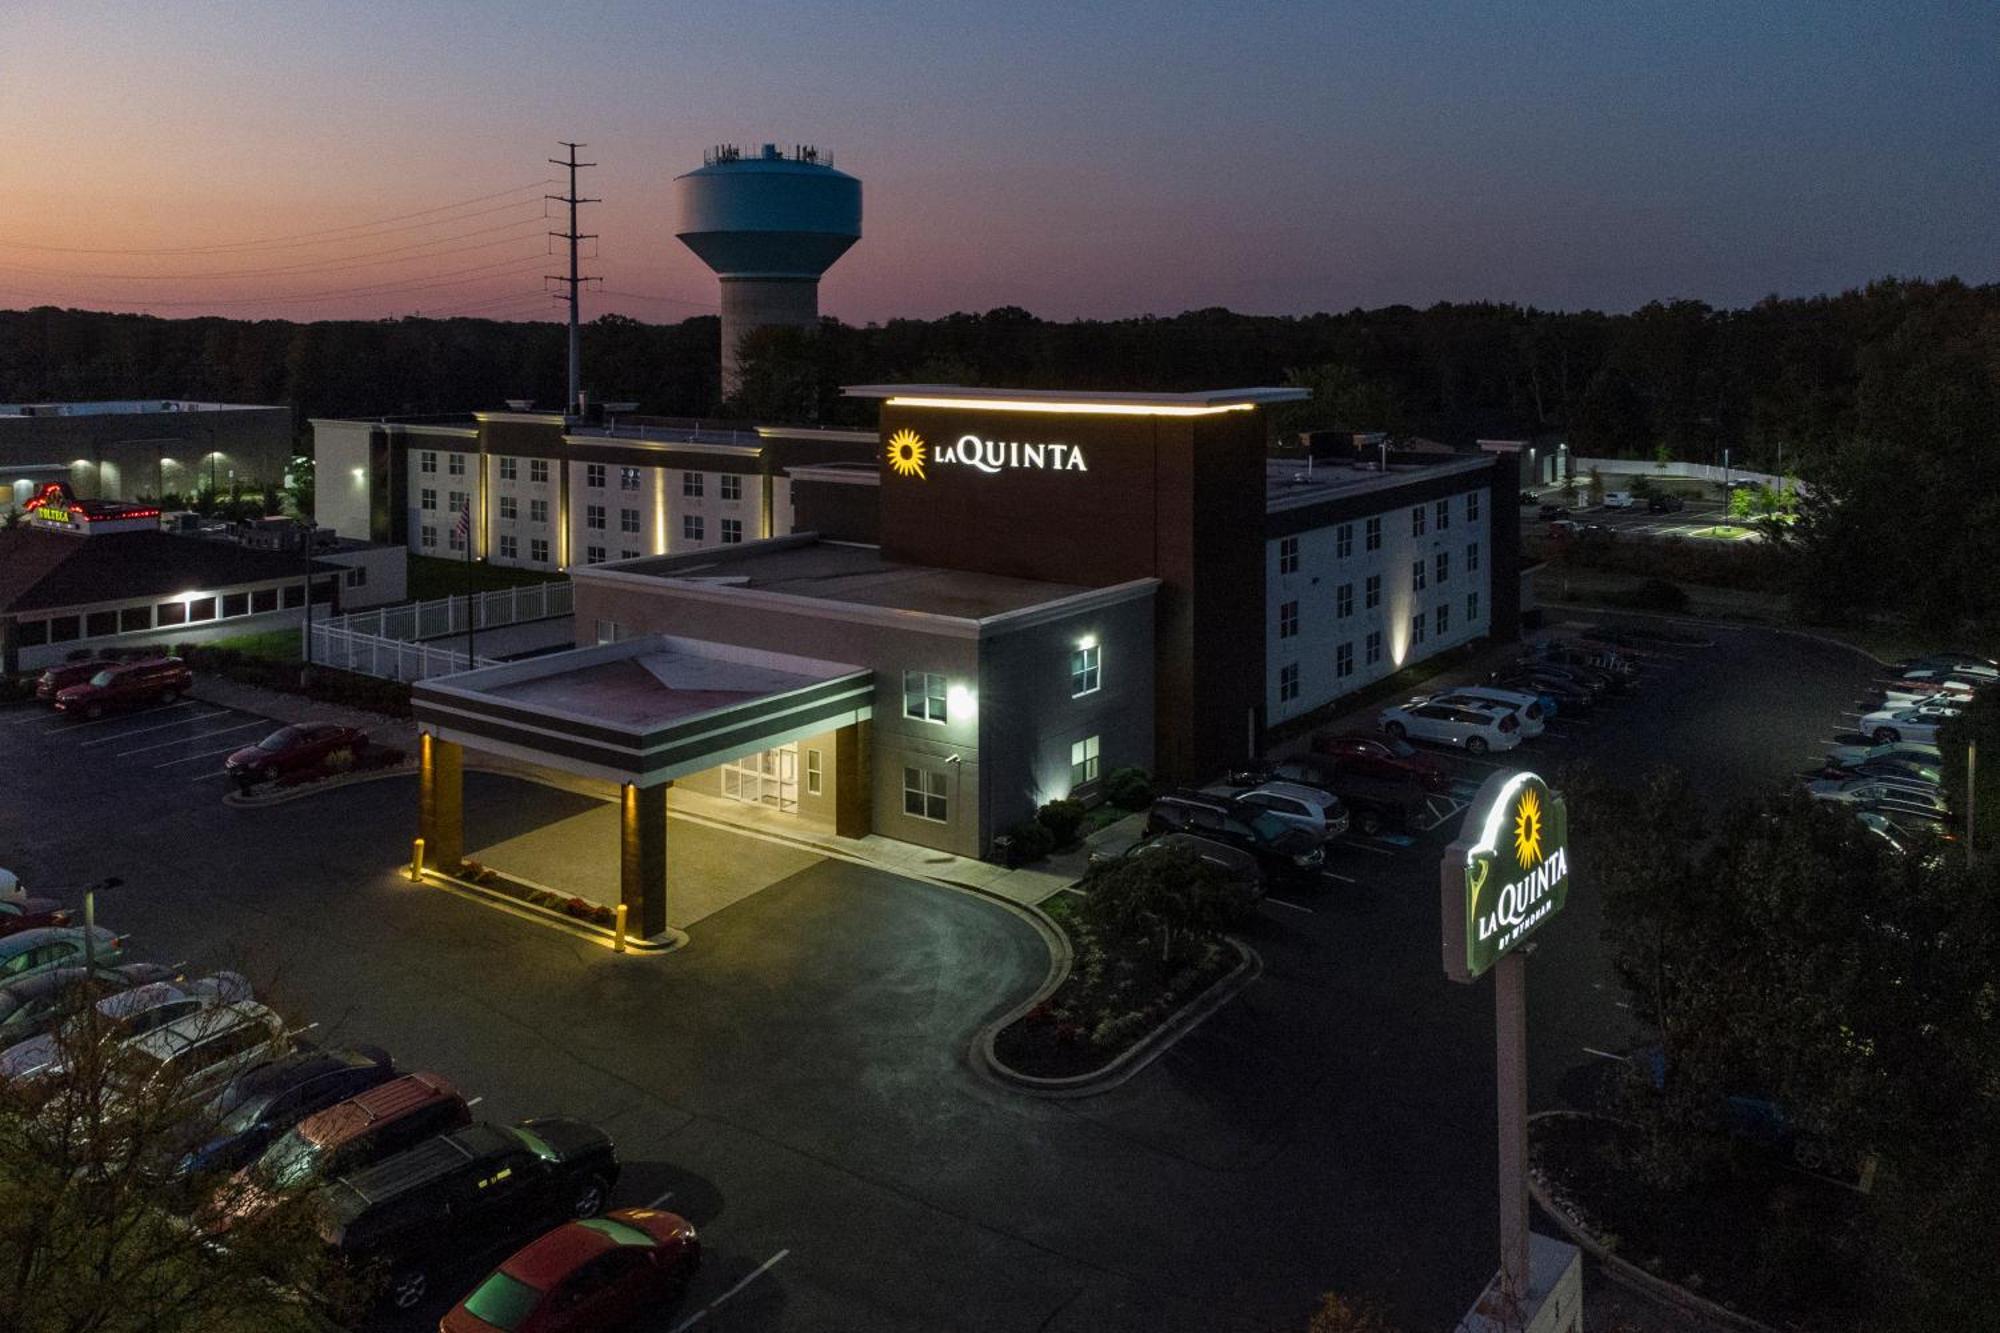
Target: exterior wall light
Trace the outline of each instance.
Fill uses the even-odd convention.
[[[976,696],[970,688],[961,684],[953,684],[946,691],[947,717],[952,720],[964,719],[969,720],[976,715]]]

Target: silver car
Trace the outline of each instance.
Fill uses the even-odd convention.
[[[105,1038],[125,1047],[148,1033],[218,1005],[253,998],[248,979],[231,971],[189,982],[159,981],[103,997],[95,1006],[97,1023]],[[60,1073],[67,1048],[86,1033],[81,1014],[68,1020],[58,1032],[43,1033],[13,1045],[0,1054],[0,1080],[12,1082]]]
[[[1238,803],[1265,811],[1287,823],[1305,830],[1324,842],[1344,836],[1349,829],[1349,815],[1338,797],[1319,788],[1286,781],[1269,781],[1236,796]]]

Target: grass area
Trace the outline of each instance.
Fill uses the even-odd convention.
[[[280,662],[297,662],[301,660],[301,631],[296,629],[282,629],[234,636],[213,640],[204,646],[211,648],[231,650],[257,659]]]
[[[1685,535],[1693,539],[1720,540],[1730,540],[1737,541],[1755,539],[1759,534],[1751,529],[1729,524],[1719,524],[1711,527],[1690,530]]]
[[[500,566],[476,560],[469,565],[464,560],[413,555],[408,556],[407,593],[412,600],[425,601],[451,596],[463,596],[469,589],[478,592],[567,580],[567,574]]]

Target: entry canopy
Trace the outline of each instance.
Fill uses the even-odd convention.
[[[846,664],[674,636],[653,635],[420,681],[413,688],[412,705],[420,730],[447,741],[580,775],[647,787],[871,717],[873,671]]]

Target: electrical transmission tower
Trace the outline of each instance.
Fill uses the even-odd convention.
[[[585,144],[560,141],[568,150],[567,159],[548,159],[549,163],[569,169],[567,194],[545,196],[568,204],[568,229],[564,232],[553,232],[548,234],[568,240],[569,253],[569,276],[548,275],[549,280],[568,284],[568,363],[566,413],[581,415],[579,293],[582,282],[602,280],[596,277],[584,277],[579,275],[579,242],[586,239],[597,239],[596,235],[578,233],[578,205],[599,202],[599,199],[579,197],[577,189],[577,171],[597,164],[577,161],[577,151]]]

